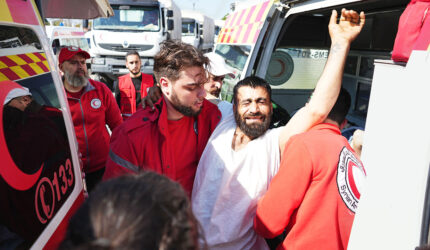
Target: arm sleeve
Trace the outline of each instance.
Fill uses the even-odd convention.
[[[106,167],[104,175],[102,180],[105,180],[119,176],[129,173],[135,173],[139,172],[138,161],[137,155],[135,153],[134,144],[130,141],[128,136],[124,132],[122,125],[118,129],[113,132],[110,143],[109,152],[106,163]]]
[[[256,217],[254,219],[254,230],[260,235],[266,238],[272,238],[277,236],[282,233],[289,223],[290,219],[294,212],[300,205],[305,195],[312,177],[312,162],[306,146],[300,139],[300,137],[292,137],[288,143],[283,154],[279,172],[273,179],[266,194],[260,200],[257,207]]]
[[[123,120],[118,106],[111,91],[105,89],[106,94],[105,94],[106,112],[105,116],[106,118],[106,123],[112,131],[119,125],[123,122]]]

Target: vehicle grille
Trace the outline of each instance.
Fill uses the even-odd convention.
[[[126,48],[125,48],[120,44],[97,44],[102,48],[108,50],[118,51],[122,52],[126,52],[134,50],[139,51],[143,51],[152,49],[155,46],[153,45],[144,45],[130,44],[130,46]]]

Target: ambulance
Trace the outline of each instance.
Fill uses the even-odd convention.
[[[33,0],[1,0],[0,5],[0,103],[2,107],[0,111],[0,151],[2,162],[0,169],[0,249],[55,249],[63,238],[69,218],[84,200],[84,192],[78,148],[70,112],[57,65],[51,46],[45,34],[42,19],[47,18],[87,18],[106,17],[113,13],[107,1],[99,0],[80,1],[52,0],[37,1]],[[25,106],[23,99],[10,99],[19,96],[26,96]]]
[[[229,15],[219,35],[214,51],[224,57],[228,65],[234,69],[235,79],[225,78],[221,96],[224,100],[231,100],[233,88],[237,81],[251,75],[256,75],[265,79],[271,84],[275,125],[285,124],[290,116],[306,103],[322,72],[328,56],[330,45],[330,38],[327,27],[332,8],[339,12],[342,8],[364,11],[366,15],[366,24],[361,33],[352,44],[343,75],[343,86],[352,96],[352,104],[347,117],[350,126],[365,128],[363,148],[361,158],[366,168],[367,178],[360,190],[361,197],[351,234],[348,249],[360,250],[365,249],[412,249],[429,243],[430,206],[430,181],[429,177],[430,153],[430,82],[428,73],[430,69],[430,48],[424,51],[414,50],[408,63],[396,63],[391,60],[391,53],[397,32],[399,19],[410,0],[282,0],[280,1],[261,1],[251,6],[240,9]]]

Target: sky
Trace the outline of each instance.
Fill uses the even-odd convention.
[[[230,4],[238,0],[173,0],[178,6],[182,10],[192,10],[199,11],[215,20],[220,19],[226,15],[227,13],[231,13]],[[194,9],[192,8],[194,3]]]

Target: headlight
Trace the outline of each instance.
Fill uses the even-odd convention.
[[[100,58],[94,57],[96,58],[92,58],[92,64],[105,64],[105,60],[104,58]]]

